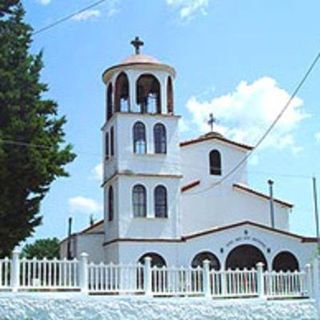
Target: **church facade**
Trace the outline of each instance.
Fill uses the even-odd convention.
[[[175,70],[170,66],[140,52],[141,41],[137,38],[132,42],[136,52],[121,63],[107,69],[103,74],[103,80],[106,87],[106,111],[105,122],[102,128],[103,146],[103,172],[104,216],[103,220],[61,242],[61,256],[67,256],[68,242],[73,258],[86,251],[93,262],[132,263],[142,262],[149,255],[155,265],[198,266],[208,258],[213,269],[250,268],[262,261],[268,270],[296,270],[311,262],[316,253],[316,239],[293,234],[289,230],[289,218],[293,205],[287,202],[251,189],[248,185],[246,162],[234,174],[226,176],[253,147],[230,140],[214,131],[187,141],[179,141],[179,115],[175,113],[174,96]]]

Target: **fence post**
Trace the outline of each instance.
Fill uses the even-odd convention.
[[[206,298],[210,298],[211,296],[210,278],[210,262],[209,260],[205,260],[204,262],[203,260],[203,286],[204,294]]]
[[[257,291],[259,298],[260,298],[264,297],[265,293],[264,287],[264,272],[263,268],[264,264],[260,262],[256,264],[257,270]]]
[[[150,296],[152,295],[152,278],[151,261],[151,257],[146,257],[144,260],[144,285],[145,295]]]
[[[306,284],[307,295],[309,298],[313,297],[312,279],[311,267],[310,263],[305,266]]]
[[[20,284],[20,260],[19,258],[20,252],[18,249],[14,249],[14,250],[12,253],[11,267],[10,278],[10,284],[13,292],[17,292],[19,288]]]
[[[318,256],[314,259],[313,264],[313,281],[312,292],[312,296],[315,300],[317,303],[318,309],[320,305],[320,284],[319,271],[320,273],[319,266],[319,256]]]
[[[88,293],[89,284],[88,269],[88,254],[84,252],[80,254],[79,269],[79,283],[81,292],[86,294],[87,293]]]

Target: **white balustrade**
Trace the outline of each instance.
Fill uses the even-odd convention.
[[[89,292],[96,293],[139,293],[144,291],[143,282],[143,266],[139,264],[137,265],[121,265],[109,264],[107,265],[102,263],[98,264],[90,263],[88,267],[89,273]]]
[[[0,259],[0,289],[9,289],[11,284],[10,283],[10,271],[11,261],[7,257],[3,259]]]
[[[223,297],[256,297],[279,298],[312,297],[318,297],[319,284],[315,275],[318,271],[318,263],[312,270],[309,264],[304,271],[287,272],[263,271],[263,264],[259,263],[255,269],[231,270],[210,270],[209,261],[204,261],[203,267],[192,268],[188,267],[164,267],[151,266],[151,259],[147,257],[144,261],[144,265],[140,264],[125,265],[88,263],[88,255],[84,253],[80,255],[80,260],[36,259],[19,258],[19,253],[14,251],[11,259],[0,259],[0,290],[24,291],[45,290],[56,291],[60,290],[79,291],[87,293],[101,294],[105,293],[114,294],[143,294],[151,296],[203,296],[208,298]]]
[[[158,267],[154,266],[151,271],[152,273],[152,294],[155,295],[199,295],[203,294],[203,272],[202,268],[191,268],[179,267],[181,268],[173,267]]]
[[[76,259],[72,260],[59,260],[55,259],[49,260],[44,258],[40,260],[36,259],[30,259],[22,258],[20,261],[20,283],[19,287],[22,289],[79,289],[78,276],[78,262]]]
[[[307,279],[305,271],[299,272],[298,271],[292,272],[284,272],[282,271],[278,272],[273,271],[264,273],[265,293],[266,297],[309,297]]]

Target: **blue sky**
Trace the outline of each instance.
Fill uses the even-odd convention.
[[[64,236],[67,230],[66,221],[71,214],[74,218],[74,231],[88,226],[90,212],[97,219],[102,218],[102,191],[97,173],[101,159],[102,146],[100,129],[104,119],[105,89],[100,77],[104,69],[119,62],[132,53],[129,41],[138,34],[145,42],[143,51],[175,67],[178,75],[175,86],[175,111],[182,115],[181,140],[199,135],[209,129],[205,122],[211,110],[220,121],[215,128],[230,138],[253,144],[268,126],[286,101],[320,48],[320,36],[318,14],[320,10],[320,2],[316,0],[305,2],[297,0],[244,0],[240,1],[216,0],[110,0],[58,26],[35,36],[32,51],[37,52],[43,48],[45,66],[41,78],[50,85],[49,97],[58,101],[60,115],[66,115],[68,122],[65,128],[68,141],[73,144],[78,157],[67,169],[72,176],[55,181],[41,208],[44,217],[43,224],[36,230],[35,237]],[[267,193],[267,178],[275,180],[275,195],[296,204],[290,219],[290,229],[301,234],[315,235],[313,209],[311,175],[316,175],[320,181],[320,120],[319,101],[320,65],[318,65],[279,124],[262,146],[249,161],[249,182],[251,187]],[[24,0],[27,12],[26,20],[37,30],[89,4],[90,0]]]

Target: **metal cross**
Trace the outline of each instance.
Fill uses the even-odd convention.
[[[216,118],[214,118],[213,113],[210,113],[208,123],[209,126],[210,124],[211,132],[213,132],[213,127],[216,122],[217,122]]]
[[[144,44],[144,42],[142,40],[141,41],[137,35],[134,40],[131,41],[131,45],[133,45],[135,49],[135,54],[138,54],[136,55],[140,54],[140,46],[143,46]]]

